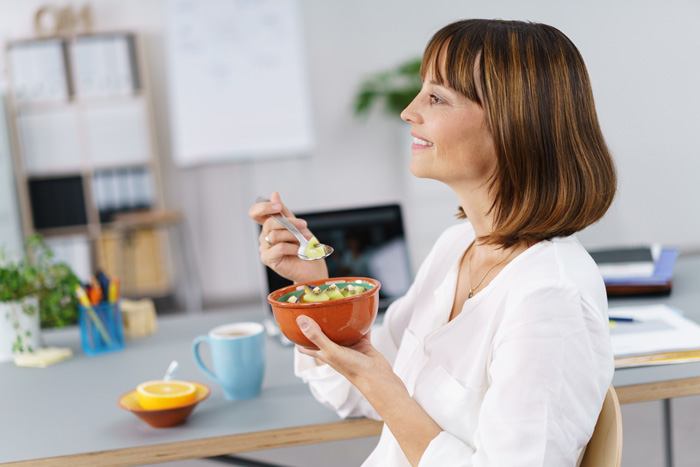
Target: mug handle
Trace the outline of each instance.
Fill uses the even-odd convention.
[[[193,342],[192,348],[195,360],[200,369],[206,373],[213,381],[219,383],[218,377],[210,370],[207,367],[204,363],[199,353],[199,347],[201,343],[208,342],[208,336],[197,336]]]

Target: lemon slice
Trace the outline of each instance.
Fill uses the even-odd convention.
[[[187,405],[195,401],[196,397],[196,386],[189,382],[173,380],[169,381],[158,380],[146,382],[137,386],[136,395],[139,403],[145,410],[159,410],[180,407]]]

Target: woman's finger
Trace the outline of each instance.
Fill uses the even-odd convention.
[[[274,202],[261,202],[255,203],[249,208],[249,217],[259,224],[263,224],[267,218],[271,215],[275,214],[279,214],[283,212],[283,207],[280,203]]]
[[[270,232],[276,230],[285,230],[287,229],[277,221],[271,217],[268,217],[262,224],[262,231],[266,235]],[[304,230],[308,231],[307,224],[303,219],[298,219],[290,219],[293,225],[303,233]]]
[[[301,353],[318,359],[324,361],[318,350],[314,349],[309,349],[305,347],[298,345],[296,345],[297,350]]]
[[[325,356],[324,360],[330,360],[338,345],[329,339],[323,332],[318,324],[311,318],[305,315],[299,315],[296,320],[297,324],[304,335],[314,344],[318,347],[320,352]]]
[[[268,247],[261,244],[260,249],[260,258],[264,265],[272,267],[280,262],[285,257],[292,256],[296,257],[298,249],[298,244],[286,243],[278,243]]]
[[[276,229],[271,231],[267,234],[261,236],[261,241],[266,241],[270,246],[279,243],[296,243],[298,247],[298,242],[295,236],[285,229]]]
[[[295,218],[294,214],[290,211],[282,201],[281,197],[279,193],[280,192],[274,192],[270,194],[270,199],[272,203],[276,203],[280,205],[281,205],[282,210],[281,211],[283,215],[289,218]]]

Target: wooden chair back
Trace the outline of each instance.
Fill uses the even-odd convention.
[[[621,465],[623,438],[622,419],[620,406],[618,398],[614,389],[611,385],[608,390],[592,436],[586,448],[580,467],[620,467]]]

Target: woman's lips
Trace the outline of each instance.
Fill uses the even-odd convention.
[[[411,135],[413,136],[412,149],[420,150],[430,148],[433,146],[433,143],[424,139],[421,138],[415,135]]]

